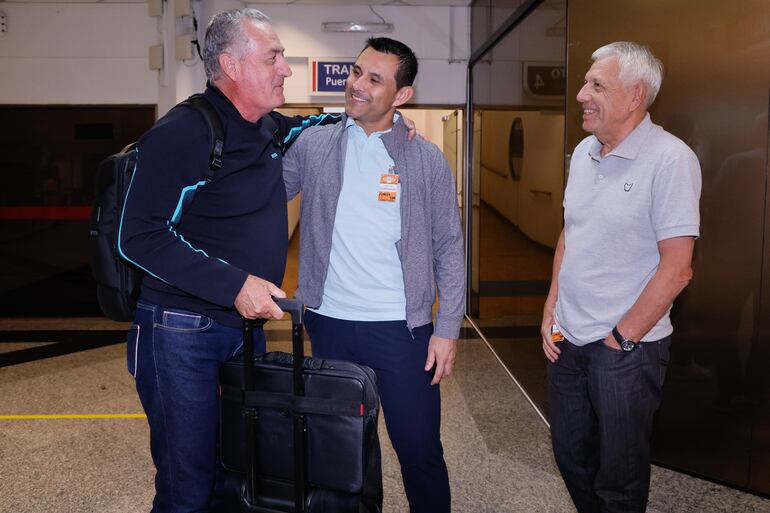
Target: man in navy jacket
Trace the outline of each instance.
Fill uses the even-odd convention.
[[[221,118],[225,134],[223,165],[209,182],[205,179],[210,153],[209,130],[202,115],[190,108],[174,108],[138,141],[138,161],[121,218],[119,249],[122,256],[146,271],[134,323],[128,335],[128,365],[150,424],[152,457],[157,470],[153,513],[215,511],[222,507],[217,465],[218,373],[219,364],[242,350],[241,318],[281,318],[283,314],[270,296],[286,297],[281,289],[287,249],[287,213],[281,153],[262,118],[270,113],[287,144],[306,126],[324,121],[325,116],[306,118],[287,118],[270,111],[284,103],[283,82],[291,73],[282,44],[263,13],[249,8],[226,11],[214,16],[206,32],[204,62],[209,83],[204,95]],[[264,352],[265,341],[262,329],[255,329],[255,351]]]

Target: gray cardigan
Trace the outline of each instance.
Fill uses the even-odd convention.
[[[438,287],[439,306],[433,335],[453,339],[457,339],[464,313],[465,291],[464,249],[453,178],[447,162],[438,147],[418,137],[411,141],[406,138],[407,129],[399,116],[391,131],[382,136],[383,144],[394,162],[401,184],[401,240],[395,244],[402,266],[406,299],[406,319],[409,330],[431,322],[436,291]],[[345,116],[338,124],[306,128],[283,159],[283,171],[288,197],[292,198],[302,191],[300,257],[297,298],[314,309],[320,306],[327,274],[338,198],[341,190],[347,142]]]

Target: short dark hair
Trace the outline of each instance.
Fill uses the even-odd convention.
[[[397,87],[412,86],[416,77],[418,69],[418,64],[417,59],[413,51],[406,45],[399,41],[385,37],[379,37],[377,38],[369,38],[364,49],[371,48],[377,52],[394,55],[399,58],[399,66],[395,76]]]

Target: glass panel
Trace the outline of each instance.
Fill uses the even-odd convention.
[[[491,21],[490,19],[491,13],[491,4],[490,0],[475,0],[471,5],[471,52],[475,51],[489,38]]]
[[[562,226],[562,203],[564,183],[564,120],[566,3],[546,1],[484,56],[472,69],[474,122],[473,173],[473,228],[471,278],[472,315],[503,361],[522,383],[541,407],[546,407],[545,359],[540,348],[539,328],[543,305],[550,282],[553,251]]]
[[[471,3],[471,51],[473,52],[479,49],[488,39],[510,16],[525,0],[477,0]]]
[[[682,139],[696,152],[702,165],[701,238],[697,243],[694,264],[695,278],[675,305],[672,317],[674,330],[671,359],[661,408],[657,415],[652,451],[658,462],[770,494],[770,466],[767,455],[770,450],[770,406],[768,402],[769,315],[759,316],[760,311],[767,311],[768,284],[762,286],[762,265],[770,259],[762,241],[766,234],[766,191],[768,140],[768,103],[770,87],[770,3],[764,0],[684,2],[643,2],[608,0],[577,0],[570,2],[567,148],[569,152],[586,134],[582,130],[578,103],[574,99],[589,65],[591,51],[612,40],[637,40],[650,46],[666,65],[662,90],[651,111],[653,121]]]

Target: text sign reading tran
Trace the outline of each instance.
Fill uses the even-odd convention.
[[[354,62],[350,61],[312,59],[310,64],[312,69],[311,78],[311,94],[315,95],[322,94],[336,94],[344,93],[346,81]]]

